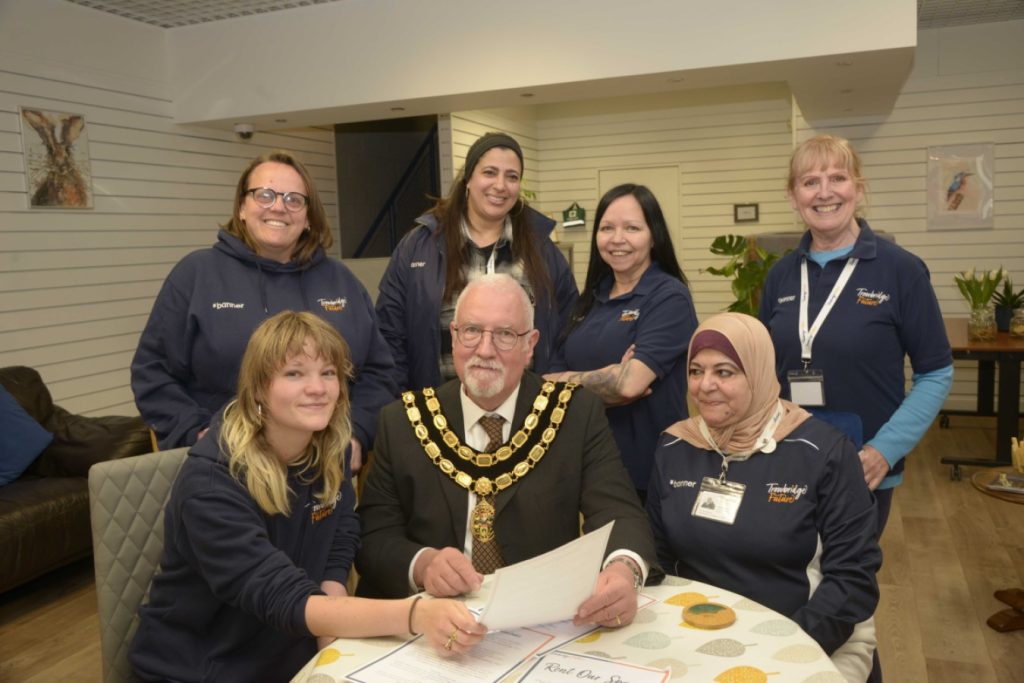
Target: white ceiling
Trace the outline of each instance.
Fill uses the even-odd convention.
[[[561,102],[627,93],[642,94],[685,88],[706,88],[757,83],[786,82],[806,117],[814,120],[883,114],[891,110],[913,61],[913,48],[871,51],[849,56],[835,55],[768,63],[746,64],[669,73],[638,74],[628,77],[533,87],[527,95],[517,90],[478,94],[468,99],[452,96],[416,101],[369,101],[357,106],[340,106],[327,110],[278,112],[272,111],[237,112],[212,118],[203,115],[186,121],[227,128],[241,118],[262,130],[286,127],[391,118],[462,109],[479,109],[523,105],[522,97],[531,96],[534,104]],[[343,0],[66,0],[71,3],[160,27],[173,28],[225,21],[335,2]],[[1024,19],[1024,0],[916,0],[918,28],[937,28]]]
[[[247,16],[339,1],[333,0],[66,0],[72,3],[96,9],[134,20],[166,28],[170,28],[232,19]],[[917,0],[919,28],[933,28],[1024,19],[1024,0]]]

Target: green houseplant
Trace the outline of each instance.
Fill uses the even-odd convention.
[[[1015,309],[1024,307],[1024,288],[1014,292],[1012,282],[1008,275],[1003,277],[1001,289],[997,289],[992,297],[992,301],[995,307],[995,315],[998,331],[1009,331],[1011,317]]]
[[[757,316],[762,288],[767,272],[780,256],[758,247],[742,235],[728,234],[716,237],[709,250],[717,256],[729,257],[728,262],[722,268],[709,267],[705,269],[709,274],[732,278],[731,290],[736,300],[726,310]]]

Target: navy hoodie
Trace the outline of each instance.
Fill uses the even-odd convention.
[[[284,310],[311,311],[328,321],[348,342],[356,375],[350,386],[353,433],[367,451],[372,445],[378,411],[398,395],[392,377],[394,365],[388,345],[380,333],[374,308],[366,290],[347,267],[318,249],[308,263],[291,262],[284,264],[258,256],[239,239],[221,229],[214,247],[190,253],[171,270],[155,302],[131,366],[131,384],[140,414],[157,435],[161,449],[192,445],[217,411],[235,394],[242,354],[254,329],[267,318]]]
[[[143,680],[206,681],[287,681],[316,653],[316,641],[306,626],[304,613],[308,596],[322,593],[318,585],[326,579],[344,583],[359,546],[359,523],[354,511],[354,494],[347,478],[335,506],[323,506],[313,497],[321,485],[302,481],[290,470],[291,514],[267,516],[254,502],[244,485],[232,477],[218,446],[219,416],[208,435],[192,448],[178,476],[165,511],[165,543],[148,604],[140,608],[140,624],[129,653],[129,662]]]

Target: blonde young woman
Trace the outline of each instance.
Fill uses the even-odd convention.
[[[209,435],[193,447],[179,475],[165,512],[165,545],[148,604],[140,609],[140,625],[128,658],[141,680],[214,681],[289,680],[317,651],[317,639],[423,633],[442,655],[467,651],[485,632],[462,604],[448,600],[370,600],[346,596],[345,583],[359,544],[359,524],[353,508],[354,493],[344,474],[342,455],[351,433],[347,380],[352,370],[347,344],[329,324],[311,313],[282,312],[258,326],[243,354],[237,396],[212,422]]]

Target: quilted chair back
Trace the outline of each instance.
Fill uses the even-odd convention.
[[[105,683],[119,683],[133,679],[127,657],[128,650],[138,625],[138,608],[148,596],[152,579],[158,568],[164,541],[164,508],[179,470],[185,460],[188,448],[176,449],[98,463],[89,469],[89,496],[104,677]]]

